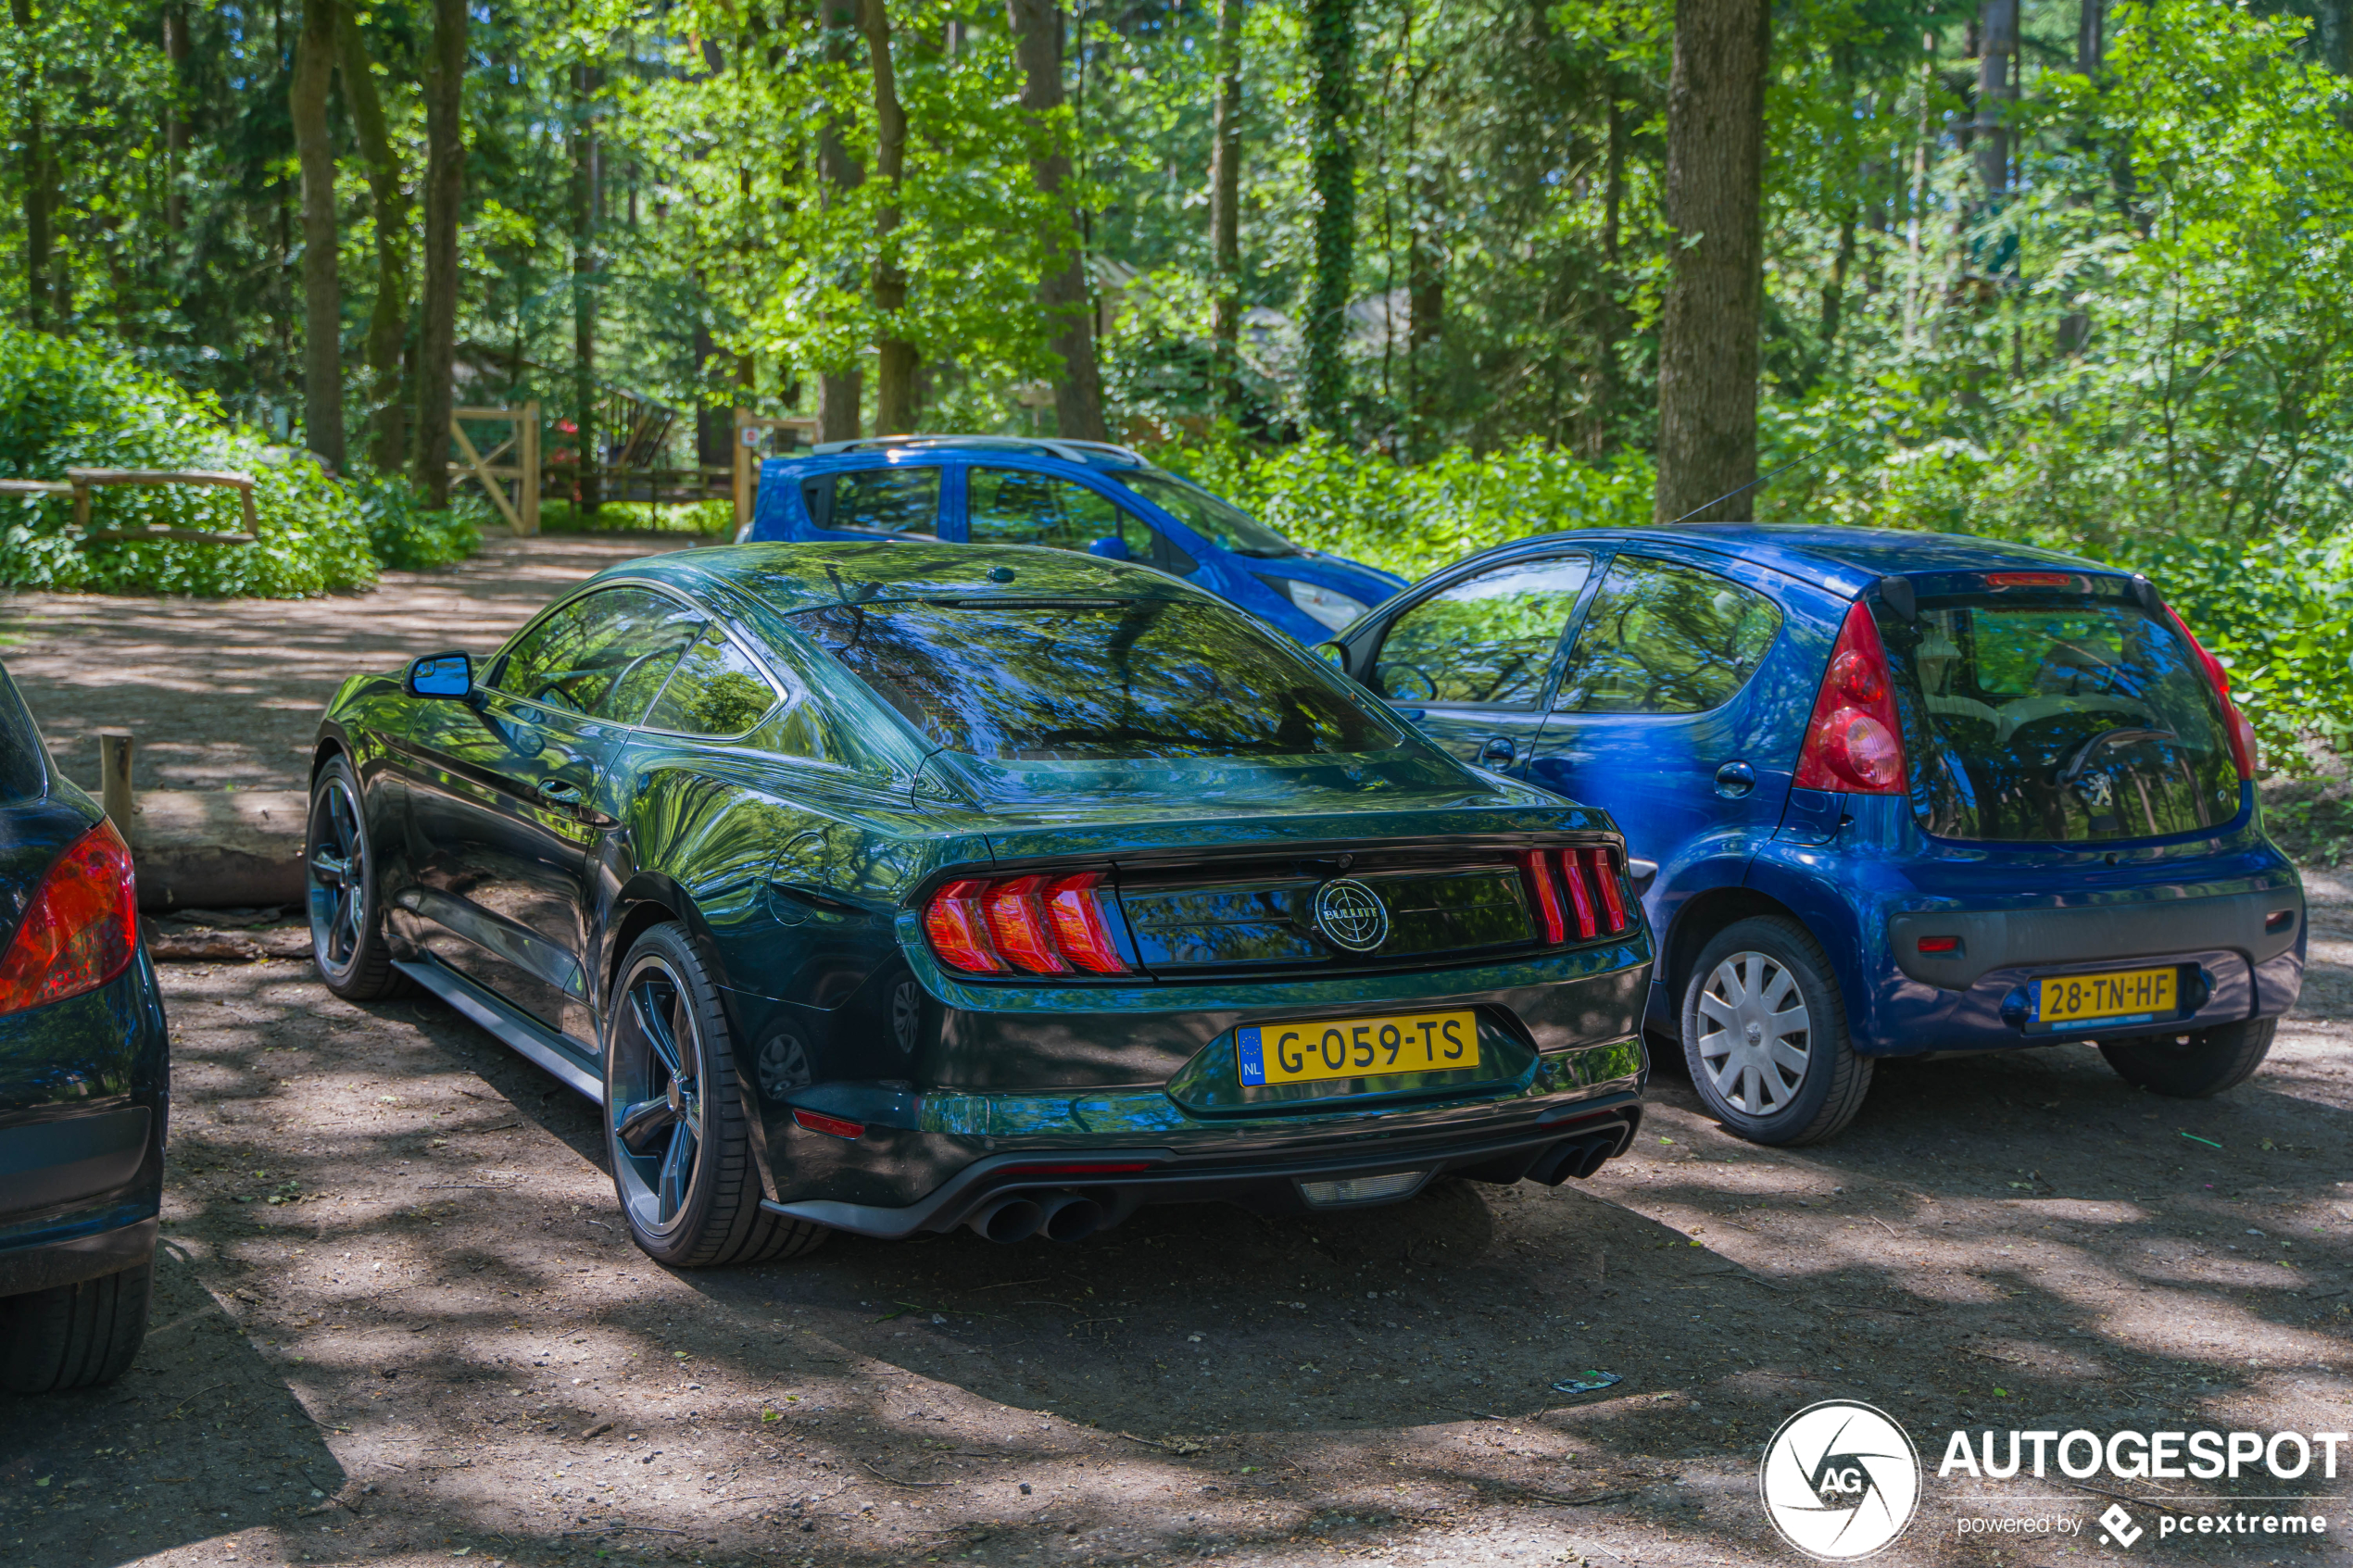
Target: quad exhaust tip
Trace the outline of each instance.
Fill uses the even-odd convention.
[[[1049,1239],[1060,1242],[1077,1242],[1100,1229],[1106,1216],[1102,1206],[1093,1199],[1071,1192],[1047,1192],[1036,1194],[1013,1194],[993,1200],[975,1211],[964,1223],[978,1236],[1001,1244],[1019,1243],[1041,1233]]]

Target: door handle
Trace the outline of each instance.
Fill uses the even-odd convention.
[[[1743,798],[1754,791],[1757,777],[1753,768],[1743,760],[1733,760],[1720,766],[1715,775],[1715,790],[1720,797],[1730,799]]]
[[[1509,736],[1493,736],[1485,741],[1479,754],[1480,764],[1488,766],[1507,767],[1516,760],[1516,745]]]
[[[547,804],[571,809],[578,809],[585,803],[586,796],[582,786],[568,781],[558,779],[544,782],[538,788],[540,799]]]

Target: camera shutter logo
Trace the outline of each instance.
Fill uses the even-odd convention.
[[[1849,1562],[1871,1556],[1898,1538],[1909,1524],[1919,1496],[1921,1470],[1916,1448],[1898,1423],[1876,1408],[1855,1401],[1831,1400],[1806,1407],[1784,1423],[1767,1446],[1759,1474],[1760,1494],[1768,1519],[1784,1540],[1804,1554],[1825,1562]]]
[[[1345,876],[1327,883],[1316,892],[1313,912],[1318,929],[1335,945],[1350,952],[1367,953],[1380,947],[1390,932],[1390,919],[1386,906],[1370,886]]]

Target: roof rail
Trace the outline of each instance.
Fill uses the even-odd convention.
[[[1151,462],[1135,449],[1107,443],[988,434],[927,434],[860,438],[820,444],[810,450],[816,456],[860,451],[948,446],[978,446],[1038,451],[1070,461],[1084,463],[1088,452],[1111,455],[1147,468]]]

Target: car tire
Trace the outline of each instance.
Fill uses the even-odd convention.
[[[669,921],[638,936],[623,962],[606,1033],[606,1130],[617,1196],[632,1238],[654,1261],[673,1267],[694,1268],[772,1261],[812,1251],[830,1234],[825,1228],[764,1211],[752,1124],[742,1098],[735,1047],[716,986],[684,924]]]
[[[384,936],[379,898],[379,858],[369,832],[360,786],[348,759],[338,754],[321,767],[313,781],[305,843],[306,906],[311,929],[314,967],[330,992],[347,1000],[363,1001],[391,997],[410,989],[408,977],[396,969]]]
[[[2264,1019],[2217,1026],[2184,1035],[2102,1043],[2098,1047],[2111,1067],[2128,1083],[2163,1096],[2189,1098],[2208,1098],[2233,1088],[2251,1076],[2265,1060],[2275,1036],[2277,1020]]]
[[[134,1267],[69,1285],[0,1298],[0,1389],[21,1396],[93,1388],[112,1382],[132,1365],[146,1333],[153,1274],[153,1257]]]
[[[1765,1145],[1790,1146],[1823,1141],[1842,1131],[1856,1115],[1869,1091],[1873,1064],[1851,1048],[1842,996],[1826,955],[1808,931],[1785,916],[1756,916],[1733,922],[1705,945],[1685,981],[1680,1012],[1683,1056],[1693,1085],[1710,1113],[1739,1136]]]

